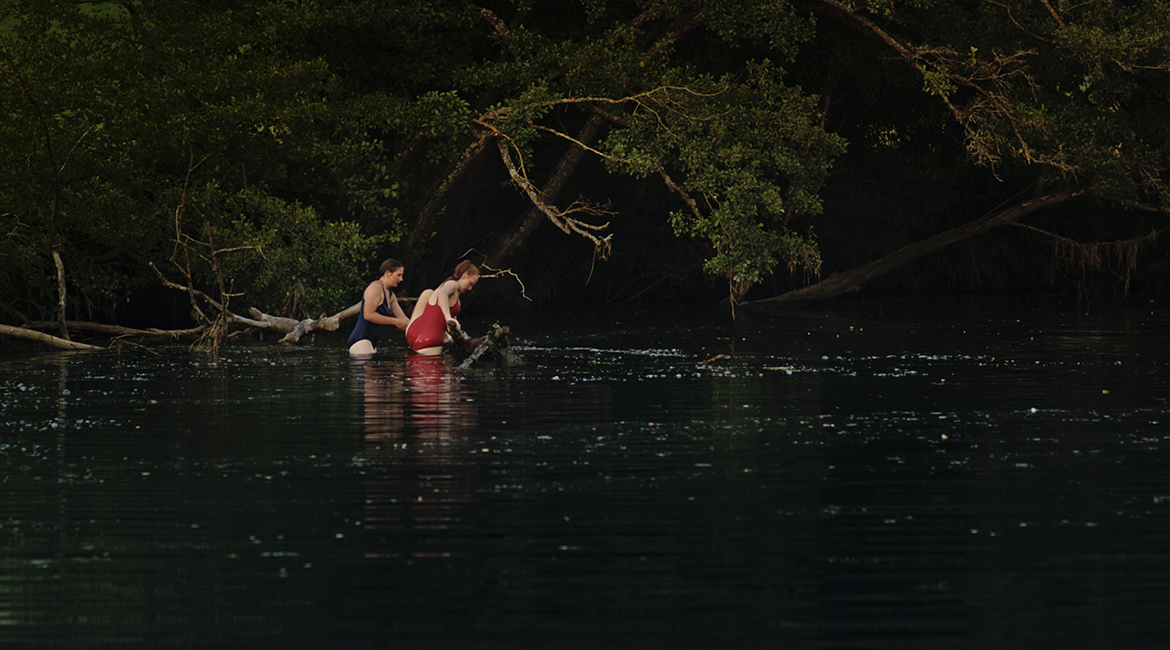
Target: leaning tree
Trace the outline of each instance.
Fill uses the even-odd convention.
[[[941,249],[1005,225],[1022,223],[1023,218],[1089,197],[1122,209],[1120,214],[1152,213],[1170,216],[1170,130],[1165,115],[1170,96],[1170,6],[1166,3],[1028,1],[932,2],[901,3],[835,0],[810,0],[824,20],[838,21],[878,45],[889,65],[909,69],[921,79],[922,92],[932,97],[960,131],[968,161],[1002,175],[1027,179],[1028,192],[1007,186],[1004,193],[1016,196],[978,218],[904,246],[879,258],[764,302],[809,302],[833,298],[859,289],[864,284]],[[1087,265],[1115,264],[1127,283],[1141,245],[1150,242],[1158,233],[1134,233],[1134,220],[1115,219],[1099,224],[1115,241],[1082,243],[1060,233],[1047,231],[1068,260]],[[1120,213],[1116,209],[1099,211],[1110,218]]]

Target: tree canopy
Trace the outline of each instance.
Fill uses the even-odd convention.
[[[195,320],[216,318],[194,299],[196,290],[216,296],[219,311],[240,304],[299,318],[350,305],[382,256],[403,258],[414,291],[435,282],[462,256],[518,274],[540,303],[620,304],[660,293],[678,298],[825,299],[853,290],[945,248],[928,263],[975,269],[934,284],[938,288],[1007,288],[1005,268],[1039,288],[1055,254],[1074,267],[1134,275],[1154,251],[1170,205],[1170,2],[1024,0],[526,0],[280,1],[0,0],[0,243],[0,300],[7,323],[55,320],[65,335],[70,318],[102,320],[169,318],[142,305],[160,294],[160,277],[188,288]],[[1027,227],[978,245],[971,239],[1009,223]]]

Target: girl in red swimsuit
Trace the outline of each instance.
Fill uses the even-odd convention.
[[[450,339],[447,333],[448,323],[452,324],[457,330],[461,327],[455,317],[461,312],[460,294],[470,291],[478,281],[480,274],[479,270],[471,261],[465,260],[455,268],[453,275],[433,290],[426,290],[419,297],[414,308],[410,322],[406,329],[406,337],[413,350],[420,354],[429,355],[440,355],[444,344]]]

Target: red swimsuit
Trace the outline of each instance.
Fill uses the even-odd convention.
[[[446,320],[437,302],[428,302],[419,317],[411,322],[406,331],[406,337],[413,350],[417,351],[427,348],[440,346],[444,344],[446,340],[447,327]],[[456,303],[448,308],[452,317],[456,317],[461,311],[461,306],[457,296]]]

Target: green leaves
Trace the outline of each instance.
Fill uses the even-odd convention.
[[[173,256],[176,263],[189,269],[198,280],[210,284],[222,278],[230,292],[247,296],[247,303],[270,313],[282,313],[296,317],[313,317],[348,306],[353,299],[353,287],[361,285],[363,271],[378,244],[386,240],[385,236],[364,236],[354,223],[330,223],[306,206],[276,198],[262,188],[255,187],[228,193],[210,184],[190,197],[190,207],[179,225],[181,247],[176,248]]]
[[[739,77],[725,76],[717,80],[703,75],[674,80],[677,85],[656,89],[639,98],[629,116],[630,128],[610,134],[605,149],[617,160],[610,165],[640,176],[660,169],[683,179],[679,184],[681,192],[695,201],[692,211],[677,211],[671,214],[671,224],[677,234],[707,239],[716,253],[704,265],[709,272],[728,278],[738,291],[768,275],[778,264],[816,274],[820,265],[814,238],[795,235],[785,228],[784,220],[794,213],[815,214],[820,210],[819,189],[830,170],[832,160],[843,151],[843,140],[822,130],[811,99],[782,84],[780,71],[767,62],[750,65]]]
[[[514,17],[485,13],[499,55],[456,76],[466,83],[482,84],[507,97],[472,120],[493,136],[504,138],[520,155],[518,173],[540,174],[533,168],[542,150],[575,138],[567,124],[592,113],[606,116],[611,126],[600,144],[588,152],[600,158],[608,171],[656,184],[666,181],[685,210],[668,217],[677,234],[707,240],[713,252],[705,268],[742,286],[758,281],[779,265],[819,270],[814,239],[789,233],[785,224],[795,214],[814,214],[820,210],[819,190],[835,157],[844,150],[843,140],[825,132],[811,96],[784,84],[784,71],[767,60],[721,57],[740,48],[761,47],[788,60],[812,34],[812,23],[783,0],[754,0],[739,2],[585,2],[580,7],[585,19],[575,24],[544,15],[525,22],[522,10]],[[722,48],[713,63],[697,43]]]
[[[379,224],[380,233],[401,234],[390,170],[392,156],[339,88],[324,59],[304,50],[305,26],[322,22],[316,3],[246,2],[229,11],[201,2],[181,0],[165,3],[86,3],[15,0],[6,4],[9,15],[0,34],[0,167],[4,176],[15,181],[0,188],[0,214],[30,236],[8,240],[3,272],[33,288],[32,305],[48,309],[56,292],[38,279],[50,276],[49,251],[58,247],[66,264],[72,302],[114,310],[134,288],[157,283],[146,262],[165,262],[179,237],[211,246],[201,254],[213,261],[221,238],[240,254],[223,255],[221,270],[237,263],[252,265],[235,280],[255,305],[288,305],[287,287],[274,279],[299,267],[308,273],[297,308],[336,309],[343,302],[355,269],[366,268],[364,257],[385,235],[363,237],[348,216]],[[191,279],[212,287],[216,279],[209,261]],[[352,209],[325,220],[319,207],[341,204]],[[248,216],[231,229],[222,225],[236,207]],[[198,228],[186,223],[198,214]]]
[[[61,250],[78,303],[116,304],[137,286],[155,282],[145,262],[166,260],[181,233],[203,249],[198,281],[213,284],[226,272],[252,303],[308,310],[345,297],[343,264],[363,269],[375,243],[407,240],[419,255],[507,236],[524,207],[541,203],[544,188],[593,196],[542,199],[541,212],[560,227],[579,226],[622,253],[642,245],[593,229],[589,217],[635,231],[694,238],[706,257],[678,262],[726,279],[734,295],[778,271],[816,273],[822,262],[809,223],[829,241],[843,236],[819,223],[823,186],[844,152],[846,132],[877,161],[907,151],[940,160],[960,136],[969,158],[1001,172],[1046,168],[1046,182],[1088,183],[1116,198],[1166,206],[1170,188],[1170,120],[1165,119],[1170,53],[1170,4],[1163,2],[1034,3],[855,0],[577,0],[561,3],[428,0],[328,2],[262,0],[152,3],[9,0],[0,27],[0,157],[0,210],[6,275],[29,304],[53,305],[49,252]],[[621,193],[596,180],[602,172],[624,177]],[[506,177],[524,190],[508,197],[498,188]],[[505,142],[512,169],[504,162],[495,141]],[[852,114],[835,109],[850,102],[865,109]]]
[[[396,241],[405,234],[405,228],[398,216],[399,185],[392,176],[392,161],[388,158],[389,144],[368,132],[359,132],[338,141],[318,141],[314,154],[314,158],[328,161],[336,176],[344,185],[344,196],[348,202],[348,211],[356,222],[367,224],[389,241]]]
[[[927,1],[882,14],[892,32],[921,32],[920,45],[906,45],[911,61],[920,68],[925,90],[944,99],[960,125],[966,130],[968,150],[977,161],[998,167],[1012,160],[1047,168],[1065,182],[1094,183],[1105,193],[1125,201],[1152,199],[1166,192],[1167,162],[1170,146],[1163,120],[1170,80],[1170,5],[1164,2],[1029,3],[1016,1],[977,6]]]

